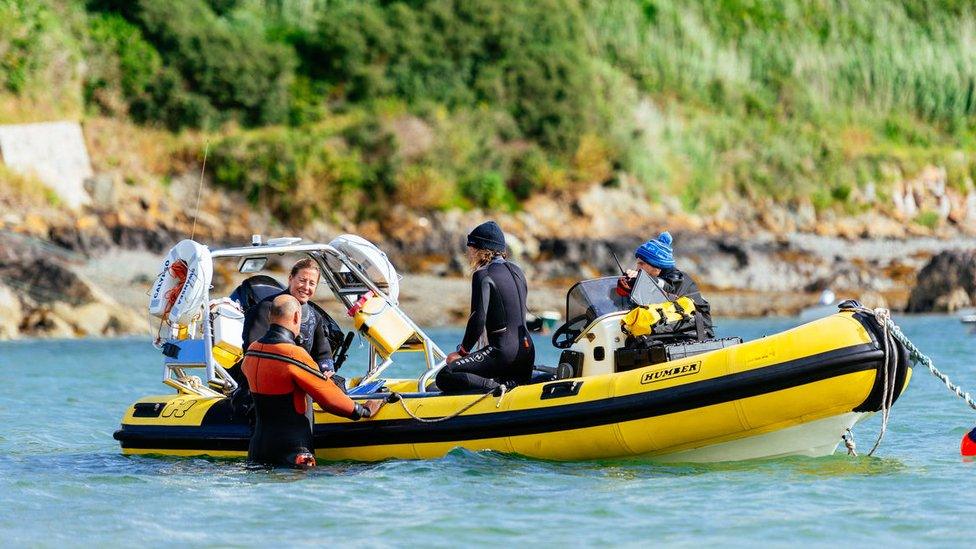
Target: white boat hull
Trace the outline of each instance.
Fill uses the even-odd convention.
[[[841,436],[858,422],[874,414],[850,412],[759,435],[727,442],[666,454],[650,456],[651,460],[663,462],[715,462],[773,458],[789,456],[821,457],[832,455],[842,440]]]

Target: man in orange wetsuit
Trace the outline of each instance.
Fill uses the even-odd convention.
[[[301,326],[301,304],[290,294],[283,294],[274,299],[270,312],[270,326],[266,334],[248,347],[242,367],[254,398],[256,417],[256,425],[250,442],[248,456],[250,461],[264,464],[306,467],[315,465],[309,396],[327,412],[355,420],[371,417],[380,407],[382,401],[367,401],[365,405],[356,403],[343,393],[328,377],[320,372],[318,366],[306,350],[294,343]]]

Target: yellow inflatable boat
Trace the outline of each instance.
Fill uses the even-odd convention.
[[[213,258],[238,258],[242,272],[252,272],[272,254],[297,253],[314,258],[323,269],[323,280],[341,302],[350,307],[369,291],[375,300],[355,323],[370,345],[368,372],[349,393],[356,399],[386,398],[388,402],[373,419],[353,422],[316,410],[313,430],[319,460],[423,459],[440,457],[455,447],[513,453],[550,460],[580,460],[640,456],[659,461],[725,461],[793,455],[821,456],[833,453],[848,429],[884,406],[890,406],[907,386],[911,374],[907,351],[884,332],[870,312],[851,303],[848,309],[796,328],[748,342],[731,339],[635,348],[620,326],[633,305],[614,295],[615,278],[587,280],[572,287],[567,298],[567,322],[552,338],[563,350],[558,368],[539,373],[538,381],[495,395],[441,395],[429,383],[445,355],[398,307],[393,267],[345,242],[302,244],[290,240],[210,252]],[[235,383],[225,370],[240,356],[238,326],[205,296],[198,326],[167,325],[164,383],[176,389],[176,394],[143,397],[126,411],[115,437],[126,454],[246,457],[251,428],[247,416],[235,411],[230,394]],[[417,379],[387,379],[382,374],[404,352],[421,352],[428,366]],[[190,374],[205,371],[206,382]]]

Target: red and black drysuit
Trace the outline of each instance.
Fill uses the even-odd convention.
[[[271,324],[266,334],[248,347],[242,367],[253,396],[256,414],[256,423],[249,447],[248,459],[256,463],[293,466],[297,454],[314,451],[313,439],[306,396],[310,397],[329,413],[356,420],[370,415],[366,408],[350,399],[332,381],[321,374],[316,363],[305,349],[295,344],[295,333],[277,324]]]

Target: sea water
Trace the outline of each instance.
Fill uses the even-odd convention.
[[[145,338],[132,339],[0,342],[0,546],[246,545],[441,546],[512,544],[546,546],[750,545],[971,546],[976,540],[976,464],[959,457],[960,438],[976,425],[976,415],[925,370],[916,368],[912,384],[893,409],[887,435],[875,457],[848,457],[842,448],[829,458],[793,458],[731,463],[662,465],[632,460],[556,463],[488,452],[455,451],[439,460],[324,464],[312,471],[247,469],[240,461],[124,456],[112,436],[126,407],[140,396],[170,392],[161,383],[161,357]],[[976,336],[952,316],[896,317],[906,334],[945,372],[963,386],[976,391]],[[719,333],[752,339],[788,328],[798,321],[782,319],[719,320]],[[854,429],[859,450],[867,452],[881,427],[877,416]],[[545,337],[536,336],[540,362],[554,363],[558,355]],[[441,330],[432,335],[445,348],[454,348],[461,331]],[[364,362],[364,349],[355,345],[346,374]]]

